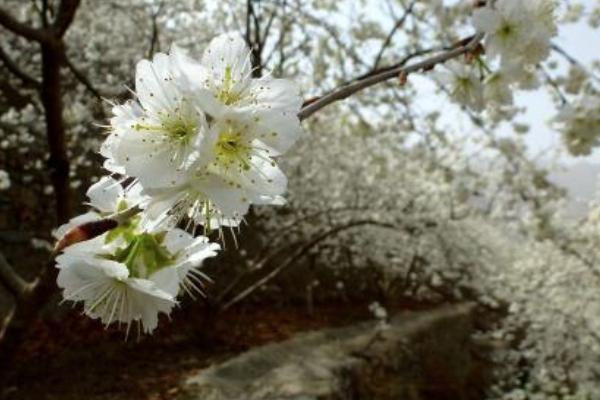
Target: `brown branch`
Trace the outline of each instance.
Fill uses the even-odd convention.
[[[261,47],[264,48],[268,37],[270,32],[270,30],[277,14],[277,7],[274,7],[272,11],[265,27],[263,31],[262,38]],[[286,5],[286,1],[284,0],[282,5],[281,6],[284,10]]]
[[[13,309],[14,315],[9,319],[5,319],[6,326],[0,330],[3,331],[0,337],[0,371],[9,371],[15,356],[19,349],[19,345],[28,333],[31,328],[33,321],[41,310],[56,291],[56,278],[58,271],[54,265],[54,261],[52,261],[42,267],[37,278],[38,283],[28,295],[23,297],[19,302],[18,306]]]
[[[47,138],[50,155],[48,161],[48,165],[56,201],[56,213],[59,225],[66,222],[70,215],[70,198],[69,173],[70,165],[67,153],[67,142],[63,118],[62,87],[60,72],[61,66],[64,60],[64,50],[61,40],[57,43],[42,44],[42,79],[41,98],[44,109]]]
[[[384,81],[395,78],[402,74],[406,76],[412,73],[420,71],[427,71],[439,64],[467,53],[474,50],[484,35],[478,34],[470,39],[466,44],[458,46],[454,49],[405,67],[400,67],[381,72],[349,84],[340,87],[318,98],[313,100],[302,108],[298,116],[300,120],[306,119],[314,113],[332,103],[345,99],[358,92]]]
[[[11,59],[9,55],[6,53],[2,47],[0,47],[0,59],[7,69],[20,79],[25,85],[34,87],[38,87],[42,84],[38,80],[33,77],[19,68],[15,61]]]
[[[5,316],[0,324],[0,341],[3,339],[8,327],[11,323],[15,314],[16,308],[16,306],[13,302],[9,307],[9,311]]]
[[[580,68],[586,72],[590,77],[592,77],[595,81],[600,82],[600,78],[594,72],[587,69],[585,65],[584,65],[578,60],[570,54],[564,49],[555,43],[551,43],[551,49],[560,55],[572,65],[576,66]]]
[[[78,81],[83,84],[86,88],[91,93],[97,98],[101,100],[105,97],[98,91],[84,73],[79,70],[70,60],[65,53],[64,58],[65,64]]]
[[[45,31],[37,29],[32,28],[21,22],[17,20],[7,12],[3,9],[0,8],[0,25],[17,35],[33,41],[42,42],[49,40],[50,36]]]
[[[309,250],[324,240],[334,235],[353,228],[361,226],[370,225],[382,227],[390,229],[395,229],[394,225],[371,220],[358,220],[334,227],[322,233],[303,245],[293,253],[282,263],[262,278],[248,287],[223,306],[222,305],[221,310],[225,310],[247,297],[257,289],[275,277],[283,270],[292,265],[298,260],[307,254]]]
[[[37,279],[31,282],[27,282],[17,274],[12,266],[8,262],[2,253],[0,253],[0,279],[14,296],[15,298],[19,299],[27,295],[39,284]]]
[[[68,28],[74,20],[75,14],[80,4],[80,0],[62,0],[59,5],[58,9],[57,16],[53,25],[53,30],[59,38],[63,36],[66,32]]]
[[[394,26],[390,31],[384,41],[377,55],[372,68],[373,70],[377,69],[385,51],[391,43],[393,37],[398,30],[403,26],[407,19],[410,14],[412,14],[413,9],[417,1],[413,0],[406,9],[403,15],[398,20]]]
[[[160,2],[156,11],[152,15],[152,31],[151,36],[150,47],[148,53],[148,59],[152,58],[158,47],[159,43],[159,34],[160,34],[157,20],[159,16],[164,5],[164,2]]]

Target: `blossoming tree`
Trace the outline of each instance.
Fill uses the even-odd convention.
[[[182,295],[201,296],[208,280],[216,279],[218,307],[226,308],[249,297],[285,269],[309,261],[335,269],[373,267],[384,297],[406,296],[414,299],[475,300],[484,308],[503,311],[506,317],[493,333],[506,338],[529,326],[532,333],[508,351],[498,353],[505,365],[493,397],[592,395],[597,388],[596,353],[588,354],[567,332],[574,328],[594,350],[600,345],[595,333],[598,283],[590,280],[585,297],[571,297],[575,276],[597,276],[592,216],[579,227],[566,226],[556,215],[563,193],[548,180],[547,173],[529,157],[520,135],[527,129],[514,123],[515,137],[499,137],[496,129],[522,112],[513,100],[521,92],[542,88],[550,92],[559,110],[553,121],[572,154],[589,154],[599,141],[597,74],[555,43],[559,24],[587,18],[592,28],[598,25],[600,10],[546,0],[465,1],[446,4],[442,0],[381,2],[388,15],[367,12],[352,1],[254,1],[213,4],[129,0],[125,2],[34,1],[30,3],[10,0],[0,10],[3,97],[1,107],[2,149],[18,151],[45,133],[49,155],[47,168],[32,156],[25,169],[47,169],[52,181],[39,196],[54,195],[57,229],[50,263],[32,283],[24,280],[0,254],[0,280],[19,301],[3,322],[0,336],[12,341],[19,333],[10,320],[30,318],[57,285],[66,301],[82,302],[85,314],[108,325],[136,326],[149,334],[157,328],[159,314],[169,314]],[[469,134],[449,133],[438,111],[422,107],[418,99],[432,95],[427,86],[468,120]],[[228,241],[244,263],[210,277],[204,269],[205,259],[216,258]],[[73,194],[83,181],[91,183],[84,200],[92,210],[72,218]],[[529,380],[518,380],[519,356],[528,359]],[[570,343],[568,357],[548,355],[563,343]],[[0,188],[9,190],[14,173],[7,167]],[[564,361],[586,364],[572,378]],[[259,233],[248,246],[243,221]],[[553,72],[554,56],[569,66]],[[345,20],[346,10],[358,7],[358,17]],[[383,30],[381,21],[393,16],[390,30]],[[104,168],[102,177],[96,173],[92,159]],[[24,174],[22,185],[31,182],[34,174]],[[542,296],[531,295],[535,288],[543,288]],[[28,152],[46,153],[29,145]],[[543,332],[544,346],[535,340]]]

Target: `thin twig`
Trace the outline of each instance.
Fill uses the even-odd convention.
[[[309,250],[321,242],[329,237],[339,233],[360,226],[371,225],[394,229],[394,225],[371,220],[359,220],[357,221],[353,221],[343,225],[337,226],[322,233],[305,244],[293,253],[282,263],[265,276],[245,289],[221,308],[221,310],[225,310],[247,297],[257,289],[278,275],[282,270],[294,264],[299,259],[306,255]]]
[[[37,279],[31,282],[27,282],[17,274],[13,268],[8,262],[2,253],[0,253],[0,280],[5,283],[6,286],[16,298],[21,298],[29,293],[36,287],[38,283]]]
[[[0,8],[0,25],[17,35],[24,37],[24,38],[42,43],[43,42],[47,42],[50,38],[46,31],[41,30],[32,28],[24,24],[17,20],[7,12],[3,9]]]
[[[71,61],[68,57],[65,52],[64,60],[67,67],[79,82],[83,84],[86,88],[91,93],[97,98],[101,100],[105,98],[94,86],[84,73],[79,70]]]
[[[25,85],[30,86],[37,88],[41,87],[41,82],[29,74],[20,69],[16,62],[10,58],[10,56],[6,53],[2,47],[0,47],[0,59],[6,68],[21,80]]]
[[[417,1],[418,0],[413,0],[406,9],[403,15],[398,20],[394,26],[390,31],[384,41],[376,57],[372,68],[373,70],[377,69],[385,51],[391,43],[392,39],[395,34],[404,24],[411,13]]]
[[[412,73],[431,69],[436,65],[465,54],[475,49],[483,37],[483,34],[477,34],[466,44],[458,47],[454,49],[406,67],[399,67],[370,76],[366,78],[335,89],[331,92],[313,101],[309,104],[302,108],[298,116],[300,120],[306,119],[314,113],[332,103],[345,99],[358,92],[384,81],[398,77],[401,73],[405,75]]]

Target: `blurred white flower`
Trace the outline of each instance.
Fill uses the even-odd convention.
[[[554,14],[556,4],[555,0],[532,0],[528,1],[514,0],[499,0],[491,7],[478,8],[473,15],[473,23],[478,31],[486,33],[485,43],[486,53],[492,57],[500,56],[503,65],[535,64],[548,57],[550,46],[550,40],[557,32]]]
[[[0,190],[6,190],[10,188],[11,184],[10,177],[7,171],[0,169]]]
[[[445,71],[435,72],[434,77],[436,81],[447,89],[449,94],[456,102],[476,111],[482,110],[484,106],[483,87],[480,76],[474,66],[454,60],[452,60],[445,64],[444,63]]]
[[[383,320],[387,319],[388,315],[387,311],[379,302],[375,301],[369,305],[369,311],[379,320]]]
[[[595,94],[583,94],[571,103],[564,106],[555,118],[556,123],[563,136],[563,140],[569,151],[574,155],[586,155],[590,154],[592,150],[600,141],[600,97]]]

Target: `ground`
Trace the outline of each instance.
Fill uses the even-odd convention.
[[[146,400],[173,399],[177,397],[178,383],[188,375],[217,361],[225,359],[255,346],[286,339],[298,332],[333,326],[340,326],[371,318],[367,304],[344,304],[317,304],[312,315],[308,314],[306,307],[290,305],[275,308],[268,305],[247,305],[219,314],[212,320],[206,317],[206,309],[198,305],[181,309],[173,313],[171,322],[164,319],[155,335],[137,338],[135,333],[125,340],[123,332],[113,329],[106,330],[98,323],[83,316],[75,309],[57,318],[38,322],[19,354],[16,363],[0,393],[0,399],[77,400],[81,399]]]

